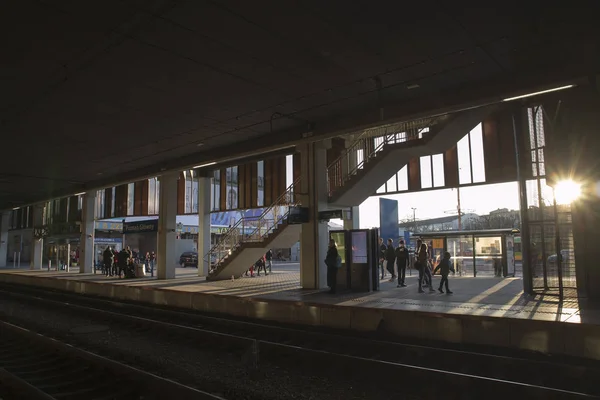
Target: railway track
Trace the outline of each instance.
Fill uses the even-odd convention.
[[[472,396],[506,393],[507,397],[518,393],[529,398],[595,398],[599,391],[594,386],[594,377],[598,376],[598,370],[589,365],[571,365],[535,360],[380,341],[227,319],[178,311],[169,310],[20,286],[7,288],[3,285],[0,295],[13,296],[66,308],[74,312],[93,314],[103,322],[118,321],[120,326],[126,325],[128,329],[139,330],[152,329],[154,333],[162,332],[172,336],[175,332],[181,340],[210,342],[212,348],[236,354],[253,368],[260,368],[260,364],[264,362],[279,364],[285,363],[299,371],[308,368],[313,372],[331,373],[331,365],[338,365],[336,373],[361,379],[368,377],[399,376],[409,382],[431,382],[427,377],[436,377],[438,387],[442,386],[459,393],[468,393]]]
[[[113,399],[162,399],[171,397],[185,399],[217,400],[217,397],[100,356],[74,347],[32,331],[4,322],[0,320],[0,336],[3,340],[0,344],[0,399],[38,399],[42,400],[61,399],[84,399],[88,400]]]

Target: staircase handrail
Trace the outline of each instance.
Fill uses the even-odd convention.
[[[219,242],[212,246],[208,252],[204,257],[204,261],[209,263],[209,267],[211,263],[211,254],[216,252],[221,244],[229,238],[230,238],[234,235],[238,235],[239,228],[244,228],[244,223],[246,220],[259,221],[263,220],[276,206],[283,206],[287,205],[298,204],[293,193],[293,188],[297,186],[301,181],[301,177],[297,177],[292,184],[288,186],[284,192],[268,207],[264,209],[260,216],[256,217],[241,217],[233,226],[229,227],[219,240]],[[215,260],[215,265],[218,265],[223,259]],[[260,227],[259,225],[250,235],[254,234]],[[285,202],[283,200],[289,197],[289,200]],[[242,237],[244,234],[243,229],[242,231]],[[285,215],[289,214],[289,210]]]
[[[329,195],[331,196],[334,190],[342,186],[349,177],[356,174],[369,160],[373,158],[375,154],[381,151],[386,144],[391,143],[405,143],[414,140],[418,140],[424,138],[419,135],[424,132],[426,127],[420,128],[412,132],[405,132],[406,136],[401,140],[397,140],[396,135],[402,132],[387,133],[387,126],[386,133],[378,136],[367,135],[368,131],[363,132],[354,142],[349,148],[348,148],[327,167],[327,173],[329,181]],[[357,152],[357,150],[371,150],[367,152],[363,152],[362,160],[354,165],[345,172],[336,173],[341,169],[342,162],[349,157],[352,152]],[[374,140],[383,137],[383,141],[371,149],[365,140]],[[332,179],[332,176],[343,175],[338,177],[338,179]],[[331,187],[332,183],[337,183],[334,188]]]

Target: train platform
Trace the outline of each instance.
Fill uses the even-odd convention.
[[[272,321],[363,331],[375,331],[398,336],[457,343],[514,348],[548,353],[600,359],[600,307],[580,302],[576,297],[570,297],[560,303],[555,296],[533,297],[522,294],[522,281],[518,278],[455,277],[450,279],[451,295],[437,292],[418,294],[416,275],[407,276],[407,288],[397,288],[395,283],[382,281],[380,291],[368,293],[349,292],[332,295],[323,290],[305,290],[299,286],[299,271],[291,265],[274,269],[273,274],[213,282],[197,277],[195,269],[178,269],[176,279],[166,281],[148,277],[128,280],[94,274],[79,274],[75,267],[69,271],[34,271],[22,269],[0,269],[0,282],[22,284],[132,301],[190,309]]]

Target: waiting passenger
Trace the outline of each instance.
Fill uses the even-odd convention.
[[[102,273],[107,276],[112,275],[111,271],[114,260],[114,257],[113,252],[110,246],[104,251],[103,256],[103,266]]]
[[[341,265],[341,260],[339,256],[335,240],[331,239],[329,243],[329,246],[325,260],[325,263],[327,267],[327,284],[330,288],[330,293],[335,294],[337,286],[337,272]]]
[[[450,271],[455,272],[450,260],[451,254],[446,251],[443,258],[435,269],[434,274],[440,269],[441,277],[440,285],[438,289],[439,293],[444,293],[442,287],[445,283],[446,293],[449,294],[454,293],[449,290],[448,276]]]

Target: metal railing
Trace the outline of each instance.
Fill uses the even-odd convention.
[[[278,198],[257,217],[245,217],[240,219],[221,236],[218,241],[204,257],[204,262],[209,263],[211,274],[230,256],[244,243],[256,243],[261,242],[268,236],[274,232],[276,228],[285,222],[289,214],[290,207],[300,204],[294,192],[300,183],[300,178],[297,178]]]
[[[398,126],[389,126],[384,129],[379,127],[378,131],[384,131],[378,135],[374,135],[372,130],[367,130],[339,157],[329,165],[327,170],[328,186],[328,193],[330,197],[339,189],[341,188],[369,162],[376,157],[378,153],[382,151],[387,144],[397,144],[420,139],[429,131],[428,127],[416,128],[411,129],[401,132],[394,131]],[[389,130],[395,133],[387,132]]]

